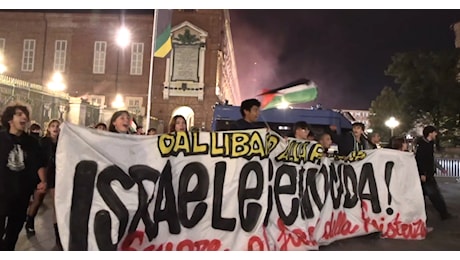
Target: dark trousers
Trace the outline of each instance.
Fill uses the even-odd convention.
[[[0,241],[0,251],[15,251],[15,246],[17,242],[19,234],[24,224],[24,220],[25,220],[24,216],[13,216],[11,215],[7,217],[5,216],[0,216],[0,237],[2,238]]]
[[[27,196],[27,194],[21,194],[21,196],[17,196],[15,200],[11,199],[4,200],[0,202],[6,203],[7,207],[0,214],[0,251],[14,251],[18,238],[25,221],[30,196]]]
[[[442,219],[448,216],[448,212],[447,209],[446,204],[437,184],[435,178],[431,178],[426,180],[426,182],[422,183],[422,187],[424,195],[428,197],[435,208],[440,214]]]

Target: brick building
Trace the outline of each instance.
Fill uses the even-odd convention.
[[[107,122],[113,112],[118,109],[127,109],[133,113],[138,122],[145,125],[150,69],[153,20],[153,10],[53,11],[5,11],[0,11],[0,50],[6,70],[5,75],[35,84],[47,86],[55,72],[60,72],[70,98],[66,112],[67,118],[70,122],[88,125],[102,121]],[[153,63],[152,102],[150,126],[158,126],[160,134],[165,129],[171,117],[179,113],[186,117],[190,127],[194,126],[209,131],[212,118],[212,107],[217,102],[227,102],[239,104],[240,100],[228,10],[174,10],[172,17],[172,28],[173,50],[168,58],[155,58]],[[123,48],[117,45],[115,40],[117,31],[122,26],[126,27],[132,36],[129,45]],[[83,106],[96,107],[100,110],[99,117],[95,119],[85,120]],[[125,107],[111,107],[117,94],[121,94]]]

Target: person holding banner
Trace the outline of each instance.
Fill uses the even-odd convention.
[[[110,124],[108,130],[110,132],[126,134],[130,134],[130,127],[131,117],[128,111],[124,110],[119,110],[121,111],[116,111],[112,116],[110,122]]]
[[[156,135],[157,133],[157,129],[155,128],[150,128],[149,130],[148,128],[147,135]]]
[[[437,130],[434,126],[428,125],[423,130],[423,137],[417,143],[416,153],[415,156],[422,186],[423,194],[429,198],[435,208],[440,214],[442,220],[446,220],[454,217],[448,212],[446,204],[437,184],[434,174],[436,170],[434,162],[435,162],[434,155],[434,142],[436,138],[437,134]]]
[[[55,196],[56,161],[55,158],[56,154],[58,139],[60,131],[60,126],[61,122],[57,119],[52,119],[48,124],[45,135],[40,141],[40,145],[47,162],[46,166],[47,178],[47,186],[49,190],[52,200],[53,220],[53,224],[55,235],[56,244],[59,250],[62,250],[62,246],[57,225],[54,202]],[[38,193],[37,190],[34,194],[34,199],[32,203],[29,207],[27,214],[27,218],[25,228],[28,235],[35,235],[34,221],[38,211],[39,207],[42,205],[45,194],[43,193]]]
[[[105,123],[99,122],[101,123],[96,124],[95,129],[103,131],[107,131],[107,127]]]
[[[182,132],[187,132],[187,125],[185,117],[184,117],[181,115],[175,115],[175,116],[171,118],[169,125],[169,132],[172,133],[179,132],[184,131]]]
[[[35,189],[41,193],[45,193],[47,188],[47,184],[45,168],[46,163],[41,153],[38,140],[26,133],[26,126],[29,121],[29,111],[27,107],[19,104],[15,104],[6,107],[1,117],[2,125],[6,127],[6,131],[0,132],[0,240],[0,251],[14,251],[19,234],[25,222],[27,209],[29,205],[30,198]]]
[[[37,123],[32,123],[29,129],[29,134],[38,140],[40,139],[41,135],[41,126]]]
[[[319,138],[319,142],[323,148],[325,153],[329,152],[328,151],[331,147],[333,142],[332,141],[331,135],[329,133],[325,132],[326,133],[322,133]]]
[[[408,144],[406,138],[404,137],[397,137],[395,136],[391,138],[390,148],[389,146],[389,148],[405,152],[409,152],[408,148]],[[429,233],[433,231],[434,229],[433,227],[427,226],[426,227],[426,232]]]
[[[405,138],[403,137],[393,137],[390,144],[392,146],[389,148],[401,151],[404,151],[408,152],[408,144]]]
[[[381,138],[380,134],[376,132],[372,132],[368,137],[369,148],[372,149],[377,149],[382,148],[380,142],[381,142]]]
[[[262,128],[264,127],[259,125],[257,123],[258,118],[260,114],[260,108],[261,104],[259,100],[252,98],[254,99],[249,99],[245,100],[241,103],[240,110],[240,112],[242,116],[242,118],[232,123],[229,130],[242,130]]]
[[[293,128],[294,132],[294,137],[298,139],[305,140],[311,140],[309,138],[311,131],[309,126],[307,122],[303,121],[299,121],[295,123]]]
[[[354,122],[352,125],[352,131],[344,133],[339,136],[333,133],[331,133],[334,142],[338,143],[338,154],[344,156],[348,156],[351,152],[364,150],[371,149],[369,146],[369,143],[364,135],[364,131],[365,125],[361,122]],[[336,125],[331,126],[331,130],[335,132],[336,130]]]

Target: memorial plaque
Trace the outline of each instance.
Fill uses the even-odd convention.
[[[199,55],[200,47],[199,45],[175,45],[174,47],[173,68],[172,81],[191,81],[198,82]]]

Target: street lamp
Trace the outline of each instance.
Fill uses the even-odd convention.
[[[123,98],[121,94],[117,94],[113,102],[112,103],[112,107],[118,109],[125,107],[125,102],[124,104]]]
[[[7,71],[7,67],[4,64],[4,59],[3,54],[0,53],[0,74],[2,74]]]
[[[121,27],[118,31],[117,33],[116,40],[117,45],[121,47],[122,48],[124,48],[129,45],[131,37],[131,35],[129,31],[126,27]]]
[[[116,92],[116,97],[114,101],[112,103],[112,107],[117,109],[121,108],[125,106],[122,95],[118,93],[118,85],[119,65],[120,53],[125,47],[129,45],[131,39],[131,35],[129,31],[126,27],[122,26],[117,32],[116,38],[116,42],[119,47],[117,54],[116,78],[115,82]]]
[[[390,128],[391,132],[391,136],[393,136],[393,131],[395,127],[399,126],[400,122],[395,119],[395,116],[394,118],[393,116],[389,118],[385,123],[386,126]]]
[[[55,72],[52,77],[51,81],[47,83],[48,88],[52,91],[63,91],[66,87],[66,85],[64,83],[63,77],[61,73],[59,72]]]

